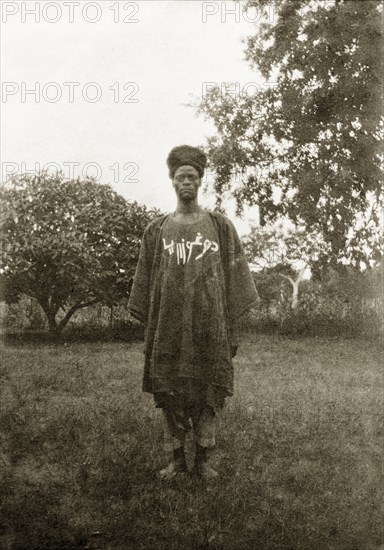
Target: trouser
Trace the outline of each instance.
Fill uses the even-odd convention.
[[[171,452],[185,445],[185,439],[188,432],[193,428],[196,443],[202,447],[206,447],[210,448],[215,446],[216,441],[215,437],[216,433],[216,418],[214,410],[208,406],[191,406],[193,407],[167,408],[163,408],[164,426],[164,450]]]

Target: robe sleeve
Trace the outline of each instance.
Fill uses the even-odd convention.
[[[227,272],[226,276],[227,298],[229,318],[230,322],[232,323],[260,302],[260,298],[257,292],[253,278],[240,240],[235,228],[230,220],[227,219],[225,237],[226,264]]]
[[[155,244],[155,237],[152,223],[144,230],[138,261],[128,304],[128,310],[130,314],[138,320],[145,324],[147,323],[149,309],[151,276],[154,258]]]

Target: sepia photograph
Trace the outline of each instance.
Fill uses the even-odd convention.
[[[371,0],[0,0],[1,137],[0,146],[0,550],[384,550],[384,184],[384,1]]]

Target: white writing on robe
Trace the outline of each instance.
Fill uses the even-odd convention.
[[[200,253],[195,257],[195,261],[201,258],[210,250],[213,252],[217,252],[219,250],[219,246],[217,242],[207,239],[203,240],[203,236],[198,232],[194,241],[186,241],[183,238],[180,243],[173,240],[168,244],[163,237],[163,242],[164,250],[168,252],[171,257],[176,251],[177,261],[178,265],[187,263],[191,260],[193,251],[195,247]]]

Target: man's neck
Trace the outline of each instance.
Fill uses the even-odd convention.
[[[198,213],[200,213],[202,209],[201,208],[197,202],[198,201],[182,201],[178,200],[176,208],[175,213],[181,216],[185,216],[192,215]]]

